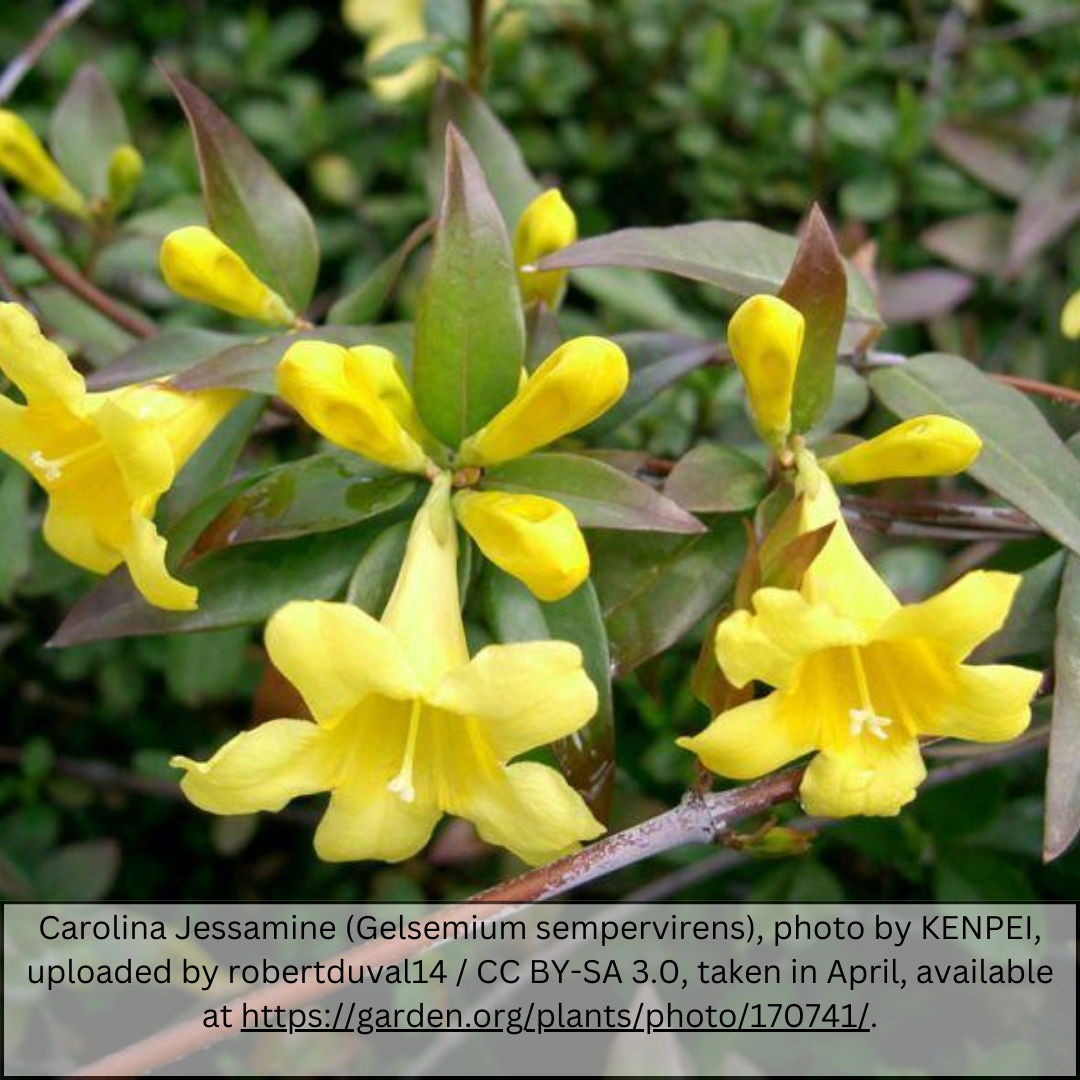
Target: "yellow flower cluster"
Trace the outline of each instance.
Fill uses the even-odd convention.
[[[728,338],[733,357],[743,375],[757,428],[772,446],[786,449],[793,460],[794,497],[800,500],[799,532],[831,528],[826,544],[805,573],[799,589],[760,588],[751,596],[749,609],[735,611],[716,628],[715,655],[722,672],[736,689],[761,681],[773,692],[722,712],[700,735],[678,740],[716,774],[739,779],[758,777],[807,754],[814,754],[801,782],[801,800],[810,813],[827,816],[894,815],[912,799],[925,774],[919,748],[920,736],[947,736],[982,741],[1010,740],[1026,728],[1040,673],[1012,666],[969,666],[962,661],[1003,623],[1020,580],[1016,575],[976,571],[922,603],[902,606],[862,554],[846,526],[833,483],[862,483],[893,477],[949,475],[964,470],[980,451],[980,439],[967,425],[942,415],[915,418],[820,462],[797,439],[789,442],[791,402],[803,336],[803,315],[777,297],[757,296],[745,302],[731,319]]]

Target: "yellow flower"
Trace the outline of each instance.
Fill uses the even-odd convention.
[[[1071,339],[1080,338],[1080,289],[1072,294],[1064,306],[1061,313],[1061,331],[1064,336]]]
[[[165,237],[160,252],[160,268],[166,283],[173,291],[188,299],[207,304],[235,315],[273,326],[289,326],[295,322],[296,315],[282,297],[256,276],[241,256],[208,229],[201,226],[188,226],[173,231]]]
[[[848,484],[865,483],[888,478],[954,475],[966,469],[979,454],[982,444],[976,432],[963,422],[944,416],[926,415],[907,420],[870,439],[833,456],[822,459],[820,465],[833,481]]]
[[[464,492],[455,495],[454,508],[458,519],[489,560],[524,583],[541,600],[550,602],[565,598],[588,577],[590,566],[589,554],[580,530],[571,512],[558,501],[531,494],[516,494],[498,491]]]
[[[790,432],[792,403],[796,375],[806,324],[800,311],[777,297],[762,294],[750,297],[737,310],[728,323],[728,347],[744,378],[755,423],[763,439],[771,445],[779,446]]]
[[[365,346],[349,349],[330,343],[307,340],[292,344],[277,368],[279,393],[313,427],[333,443],[375,461],[401,471],[425,473],[431,464],[421,444],[426,438],[393,354],[379,347]]]
[[[131,205],[144,172],[143,158],[136,148],[130,145],[122,145],[117,147],[111,155],[108,171],[108,199],[110,212],[114,215],[120,214]]]
[[[86,217],[87,206],[84,198],[63,174],[31,128],[21,117],[11,111],[0,109],[0,169],[8,173],[34,194],[62,210],[77,217]]]
[[[50,497],[43,531],[48,544],[67,560],[101,575],[126,562],[136,587],[151,604],[168,610],[195,609],[198,591],[171,576],[165,566],[166,543],[152,521],[158,499],[169,488],[181,467],[240,398],[236,392],[213,390],[185,394],[156,383],[137,384],[105,393],[87,393],[83,380],[60,349],[43,337],[33,317],[18,304],[0,304],[0,369],[23,391],[25,406],[0,395],[0,448],[27,469]]]
[[[317,854],[330,861],[371,858],[394,861],[410,857],[424,847],[443,812],[471,820],[485,840],[507,848],[529,863],[538,864],[570,852],[604,830],[557,771],[536,762],[507,763],[516,756],[578,730],[596,712],[597,693],[583,670],[580,650],[570,643],[550,641],[486,647],[470,660],[459,609],[456,532],[450,507],[448,478],[440,476],[414,523],[397,584],[380,622],[348,604],[295,601],[275,614],[267,627],[267,648],[274,663],[304,696],[315,721],[279,719],[237,736],[204,763],[177,756],[172,764],[187,771],[181,786],[191,802],[212,813],[233,814],[280,809],[293,797],[329,790],[330,802],[314,838]]]
[[[343,11],[344,21],[354,32],[370,38],[364,57],[366,63],[370,64],[401,46],[424,40],[427,36],[424,18],[424,0],[345,0]],[[371,77],[370,81],[373,93],[383,100],[393,102],[402,100],[433,81],[438,71],[438,62],[430,57],[420,57],[397,74]]]
[[[481,429],[466,439],[460,447],[459,460],[464,465],[492,465],[520,457],[592,422],[618,401],[628,385],[629,369],[625,355],[615,343],[599,337],[585,336],[569,340],[552,352],[522,385],[513,399]]]
[[[575,214],[557,189],[550,189],[535,198],[523,212],[516,227],[513,243],[513,253],[524,302],[541,301],[550,309],[555,310],[561,301],[566,287],[567,271],[526,271],[523,267],[536,264],[541,259],[575,242],[577,238],[577,222]]]
[[[721,623],[716,636],[716,657],[726,677],[739,688],[756,679],[775,688],[772,693],[722,713],[699,736],[677,740],[717,773],[742,780],[763,775],[803,755],[816,752],[801,781],[801,800],[809,813],[834,817],[858,814],[892,816],[911,800],[926,773],[919,750],[919,736],[943,736],[993,742],[1015,738],[1030,722],[1030,701],[1040,682],[1040,673],[1005,665],[968,666],[962,662],[975,647],[1003,624],[1020,579],[1014,575],[977,570],[925,602],[902,607],[862,556],[839,515],[839,506],[828,480],[807,457],[801,464],[806,529],[833,522],[831,537],[797,591],[763,587],[752,595],[752,611],[737,611]]]

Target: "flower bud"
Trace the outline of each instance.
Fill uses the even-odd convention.
[[[541,601],[555,601],[568,596],[587,578],[590,567],[589,554],[580,530],[571,512],[559,502],[541,496],[493,491],[461,491],[454,497],[454,508],[458,519],[486,557],[501,569],[523,582]]]
[[[171,232],[163,241],[160,254],[161,271],[168,286],[183,297],[215,307],[235,315],[273,326],[289,326],[295,321],[295,314],[278,294],[256,276],[239,254],[227,245],[208,229],[201,226],[187,226]]]
[[[777,297],[761,294],[749,298],[735,312],[728,324],[728,344],[735,362],[744,378],[754,420],[760,434],[770,445],[778,446],[790,432],[792,402],[797,369],[806,324],[799,310]]]
[[[834,482],[849,484],[865,483],[888,478],[954,475],[966,469],[979,454],[982,444],[976,432],[964,422],[938,415],[926,415],[907,420],[877,436],[821,461],[820,465]]]
[[[609,409],[624,393],[630,377],[626,356],[615,343],[599,337],[583,336],[567,341],[553,352],[527,380],[514,398],[485,426],[462,443],[459,458],[462,465],[490,465],[520,457],[590,423]]]
[[[77,217],[86,217],[87,206],[84,198],[67,179],[28,124],[14,112],[0,109],[0,169],[10,175],[34,194],[62,210]]]
[[[1061,313],[1061,332],[1066,338],[1073,339],[1080,338],[1080,290],[1074,292],[1064,306]]]
[[[115,149],[110,159],[108,173],[108,194],[109,208],[114,216],[124,212],[131,204],[143,175],[144,167],[143,159],[139,152],[131,145],[122,145]]]
[[[535,198],[523,212],[516,227],[513,243],[513,253],[518,272],[519,283],[525,303],[541,300],[551,309],[557,308],[565,291],[567,272],[563,270],[547,271],[523,270],[522,267],[533,265],[543,258],[575,242],[577,238],[577,223],[575,214],[557,189],[550,189]]]
[[[297,410],[309,425],[337,445],[396,470],[423,473],[428,465],[427,456],[379,393],[369,374],[365,359],[336,344],[305,340],[291,345],[278,367],[278,384],[280,396]]]

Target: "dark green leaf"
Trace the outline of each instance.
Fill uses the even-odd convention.
[[[1080,830],[1080,559],[1072,554],[1067,561],[1057,612],[1058,624],[1054,653],[1055,678],[1048,765],[1046,783],[1046,808],[1043,851],[1044,857],[1048,862],[1064,853]]]
[[[229,347],[202,361],[175,378],[172,383],[180,389],[191,390],[213,387],[227,387],[274,395],[277,390],[277,367],[288,348],[296,341],[313,340],[336,343],[347,347],[362,344],[374,344],[388,348],[407,364],[409,356],[410,328],[407,324],[388,324],[378,327],[363,327],[321,326],[313,329],[272,336]]]
[[[418,410],[430,431],[452,448],[484,424],[513,397],[517,389],[525,350],[523,309],[506,228],[475,155],[452,125],[447,128],[446,176],[431,262],[424,282],[417,318],[412,382]]]
[[[702,512],[736,512],[750,509],[757,505],[766,492],[768,479],[766,470],[755,460],[735,450],[717,445],[703,445],[693,449],[677,463],[665,482],[664,493],[687,510]]]
[[[345,324],[364,324],[377,318],[385,305],[409,257],[416,248],[431,235],[435,221],[429,220],[416,227],[397,249],[381,262],[367,278],[342,296],[330,307],[326,317],[330,323]]]
[[[847,302],[847,282],[844,265],[829,226],[816,203],[810,213],[793,264],[779,292],[780,297],[800,311],[805,319],[805,336],[798,364],[792,411],[792,423],[795,431],[804,432],[813,427],[825,412],[832,399],[835,367]]]
[[[568,782],[582,794],[594,814],[602,821],[607,821],[614,779],[615,736],[608,641],[598,600],[591,582],[587,581],[565,600],[547,604],[539,602],[523,584],[492,566],[487,566],[483,580],[483,602],[488,624],[497,641],[508,642],[554,639],[573,642],[581,648],[586,672],[598,690],[599,704],[597,714],[579,731],[552,744],[552,749]]]
[[[430,121],[429,189],[434,207],[441,203],[445,170],[445,135],[448,124],[453,124],[474,151],[489,181],[493,195],[508,227],[514,228],[523,210],[542,190],[531,173],[514,138],[479,95],[458,81],[444,76],[436,87]]]
[[[87,377],[88,388],[95,390],[106,390],[137,382],[148,381],[183,372],[233,346],[248,341],[244,337],[196,328],[169,329],[137,343],[114,361]]]
[[[83,903],[100,901],[109,893],[120,866],[120,845],[111,838],[71,844],[61,848],[46,858],[35,873],[37,899],[50,902]]]
[[[316,455],[271,469],[225,508],[208,529],[231,546],[261,541],[287,539],[308,534],[342,529],[399,507],[416,491],[419,482],[417,478],[374,468],[356,455],[338,451]]]
[[[631,370],[631,381],[626,392],[616,405],[581,431],[584,436],[594,438],[613,431],[653,401],[658,393],[674,383],[686,373],[703,365],[717,355],[717,344],[685,335],[662,332],[643,331],[620,335],[613,338],[626,354]]]
[[[983,450],[968,470],[976,479],[1026,513],[1049,534],[1075,551],[1080,551],[1080,464],[1056,435],[1037,408],[1018,391],[995,382],[963,358],[943,354],[923,354],[903,364],[874,372],[870,378],[873,391],[890,410],[905,418],[928,413],[951,415],[971,425],[983,441]]]
[[[238,681],[243,673],[250,636],[249,627],[237,627],[229,629],[193,634],[182,634],[169,637],[166,642],[165,680],[170,693],[180,701],[191,707],[197,707],[209,701],[227,698],[234,694]]]
[[[63,172],[82,193],[90,198],[107,196],[108,192],[108,173],[111,155],[118,146],[131,144],[131,136],[122,106],[111,86],[95,65],[86,62],[77,70],[51,117],[50,126],[50,142],[53,153]]]
[[[557,500],[569,508],[582,527],[591,528],[687,533],[702,533],[705,527],[681,507],[642,482],[598,460],[568,453],[538,453],[486,470],[481,486],[490,489],[538,494]]]
[[[749,222],[715,220],[664,228],[630,228],[583,240],[541,260],[541,269],[574,268],[590,266],[619,266],[654,270],[709,284],[740,296],[779,292],[799,247],[794,238]],[[846,267],[848,287],[847,318],[875,324],[881,321],[870,289],[862,275],[848,263]]]
[[[212,230],[243,257],[255,274],[277,290],[296,312],[301,314],[313,294],[319,263],[319,250],[314,226],[306,207],[251,142],[202,91],[182,77],[166,73],[187,117],[194,137],[207,215]]]
[[[10,599],[17,583],[29,571],[31,552],[30,544],[29,501],[30,478],[28,473],[8,457],[0,455],[0,602],[7,603]]]
[[[369,78],[377,78],[399,74],[416,61],[444,55],[453,45],[449,41],[434,38],[430,38],[403,43],[382,54],[376,59],[365,64],[364,71]]]
[[[668,648],[719,607],[732,590],[747,543],[741,521],[729,515],[718,520],[707,533],[688,537],[660,536],[653,534],[628,535],[598,534],[591,539],[594,557],[594,580],[605,617],[616,674],[623,674]]]
[[[200,589],[199,608],[191,612],[170,612],[152,607],[136,592],[125,567],[113,572],[73,608],[49,644],[57,647],[137,635],[178,633],[264,622],[275,610],[294,599],[332,599],[343,590],[359,554],[382,528],[380,522],[368,522],[355,527],[283,541],[243,545],[212,552],[180,568],[179,577]]]
[[[1053,645],[1055,634],[1055,610],[1060,592],[1065,553],[1058,551],[1023,572],[1020,585],[1015,595],[1003,627],[976,649],[972,659],[979,663],[989,663],[1012,657],[1045,655]]]
[[[100,312],[59,284],[49,283],[29,289],[30,297],[41,313],[43,322],[50,328],[50,334],[70,353],[78,353],[96,367],[108,366],[132,347],[136,339]]]
[[[808,434],[808,439],[816,439],[845,427],[865,413],[870,403],[870,392],[865,378],[847,365],[840,365],[836,368],[832,399],[824,414]]]
[[[401,521],[387,527],[365,550],[349,582],[346,594],[346,601],[355,605],[376,618],[380,617],[393,590],[404,557],[411,525],[410,521]]]

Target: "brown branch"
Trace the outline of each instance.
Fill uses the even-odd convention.
[[[467,78],[467,85],[478,94],[482,92],[487,59],[486,27],[485,20],[485,0],[469,0],[469,27],[470,33],[468,53]]]
[[[59,283],[132,335],[144,339],[156,334],[155,325],[140,315],[122,306],[67,263],[49,251],[39,240],[4,187],[0,184],[0,225]]]
[[[94,0],[68,0],[45,21],[37,33],[9,63],[0,75],[0,104],[7,101],[22,80],[57,36],[80,17],[92,4]]]
[[[1032,395],[1042,397],[1060,404],[1072,407],[1080,406],[1080,390],[1018,376],[996,373],[992,373],[991,377],[996,381]]]
[[[728,792],[690,797],[674,809],[600,841],[582,851],[484,891],[472,899],[445,908],[427,918],[443,925],[460,919],[497,920],[522,907],[561,894],[658,853],[690,843],[711,843],[738,821],[795,797],[803,770],[795,768]],[[206,1029],[200,1015],[163,1030],[75,1071],[72,1076],[129,1076],[147,1072],[235,1035],[239,1029]],[[344,951],[330,960],[353,967],[365,964],[378,966],[396,963],[432,946],[432,941],[395,938],[376,941]],[[326,994],[327,987],[311,978],[285,989],[272,985],[227,1003],[233,1007],[295,1006]]]
[[[899,504],[890,500],[849,494],[844,501],[844,514],[846,519],[857,526],[889,535],[928,536],[966,540],[990,537],[996,540],[1009,539],[1024,539],[1042,534],[1041,528],[1020,511],[1010,507],[996,507],[979,504],[940,501],[918,500]]]

